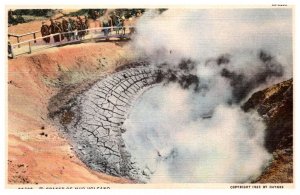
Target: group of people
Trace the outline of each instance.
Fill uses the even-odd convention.
[[[48,35],[60,33],[62,34],[54,35],[53,38],[54,42],[59,42],[65,39],[65,38],[69,41],[74,40],[78,40],[83,39],[88,32],[86,29],[90,28],[88,17],[85,15],[83,20],[80,16],[77,16],[76,19],[69,17],[68,19],[62,18],[61,21],[57,20],[50,19],[50,25],[47,25],[45,21],[42,22],[41,33],[44,38],[43,39],[46,43],[50,43],[51,37]],[[91,17],[98,25],[93,25],[96,27],[98,26],[103,28],[102,30],[105,36],[108,38],[109,33],[113,30],[115,31],[117,35],[122,34],[120,35],[125,35],[125,26],[128,25],[128,21],[132,21],[132,18],[125,19],[125,15],[117,14],[116,11],[111,12],[107,10],[103,15],[104,16],[100,16],[99,12],[95,11],[94,12]],[[131,23],[129,22],[130,27],[129,28],[129,34],[134,33],[135,29],[133,28]],[[140,17],[142,14],[140,10],[138,10],[134,17]]]
[[[64,33],[59,35],[60,34],[56,35],[53,36],[54,42],[59,42],[65,39],[65,37],[68,41],[81,39],[89,32],[85,31],[89,27],[88,23],[88,19],[85,15],[84,20],[79,16],[77,16],[76,19],[70,18],[66,19],[63,17],[61,21],[50,19],[50,25],[47,25],[45,21],[42,22],[41,31],[42,36],[46,38],[42,39],[47,43],[49,43],[51,37],[47,35],[60,33]]]
[[[107,36],[113,28],[114,31],[116,31],[116,34],[120,34],[124,35],[126,29],[125,26],[128,25],[132,27],[129,27],[129,34],[131,34],[135,32],[134,26],[133,28],[132,25],[132,21],[133,17],[140,17],[142,14],[141,10],[138,10],[134,16],[130,16],[130,17],[126,19],[125,15],[119,14],[116,13],[116,11],[110,12],[107,10],[104,14],[103,16],[99,17],[100,25],[100,26],[104,28],[103,31],[105,36]],[[97,13],[94,14],[97,15]]]

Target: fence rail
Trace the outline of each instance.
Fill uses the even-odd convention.
[[[12,34],[8,34],[8,37],[17,37],[17,43],[12,44],[8,45],[9,57],[15,58],[17,56],[23,54],[30,53],[44,49],[78,42],[97,41],[97,40],[115,38],[124,39],[128,39],[133,32],[132,30],[135,26],[129,26],[119,27],[115,26],[113,27],[105,27],[91,28],[83,30],[78,30],[72,31],[53,34],[48,35],[43,37],[36,37],[35,33],[39,33],[39,31],[32,32],[19,35]],[[24,41],[20,41],[20,37],[29,35],[33,33],[33,39],[28,40]],[[50,42],[46,43],[43,39],[50,38]],[[106,35],[104,32],[104,30],[110,30]],[[54,37],[59,40],[57,41],[54,40]],[[85,33],[83,34],[80,33]]]
[[[33,31],[35,32],[31,32],[23,34],[18,35],[16,34],[8,33],[8,38],[12,37],[16,37],[17,39],[17,43],[20,43],[20,38],[24,36],[27,36],[32,34],[33,35],[33,39],[36,44],[36,33],[38,33],[41,31]],[[20,46],[21,45],[17,46],[20,47]]]

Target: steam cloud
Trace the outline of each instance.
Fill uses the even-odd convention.
[[[137,51],[140,56],[147,57],[153,66],[162,69],[162,74],[157,78],[163,83],[145,92],[137,101],[124,125],[127,130],[123,136],[132,158],[149,178],[148,182],[249,182],[256,178],[267,164],[271,156],[264,147],[264,133],[265,125],[256,112],[245,113],[240,108],[241,104],[254,91],[271,84],[292,77],[292,35],[291,10],[287,9],[224,9],[204,10],[168,10],[160,14],[152,10],[146,12],[137,25],[137,34],[131,46]]]

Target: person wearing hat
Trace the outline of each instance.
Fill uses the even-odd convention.
[[[50,37],[46,37],[44,36],[46,36],[50,35],[50,31],[49,27],[46,23],[45,21],[42,21],[41,31],[42,37],[44,37],[46,38],[43,38],[43,40],[47,43],[51,42],[50,41]]]
[[[85,30],[85,25],[81,17],[79,16],[77,16],[77,20],[76,23],[78,32],[79,30],[78,34],[78,38],[81,39],[82,39],[85,33],[85,32],[81,30]]]
[[[62,18],[62,31],[64,32],[68,32],[68,22],[63,16]],[[70,41],[70,37],[69,33],[66,33],[64,34],[68,41]]]
[[[100,16],[100,21],[101,27],[103,27],[102,31],[104,32],[104,36],[106,36],[106,40],[108,40],[108,36],[113,25],[112,22],[112,20],[108,13],[108,11],[107,9],[105,13],[101,18]]]
[[[59,29],[58,28],[58,33],[62,33],[63,31],[62,23],[58,20],[55,20],[55,22],[57,26]],[[60,34],[60,39],[63,40],[64,38],[64,34]]]
[[[84,16],[85,22],[84,20],[85,29],[88,29],[89,27],[89,23],[88,16],[86,15]],[[85,34],[88,34],[89,30],[88,32],[87,30]]]
[[[50,27],[49,25],[50,32],[51,34],[55,34],[60,32],[61,30],[55,21],[51,18],[50,21]],[[55,35],[53,36],[54,42],[58,42],[60,41],[60,37],[59,35]]]
[[[69,20],[68,25],[68,29],[70,41],[71,39],[74,40],[75,38],[75,31],[77,28],[77,27],[74,20],[71,18],[67,19]]]
[[[95,10],[93,14],[93,17],[94,21],[98,20],[99,16],[100,16],[98,11]]]
[[[116,13],[116,11],[113,11],[113,13],[111,17],[113,26],[116,27],[114,29],[116,32],[116,34],[119,34],[120,26],[120,18]]]
[[[120,27],[122,30],[122,35],[125,35],[125,29],[126,31],[125,26],[125,16],[123,15],[120,19]]]

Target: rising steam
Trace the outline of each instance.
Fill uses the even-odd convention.
[[[292,38],[291,9],[239,9],[231,10],[211,9],[209,10],[168,10],[160,14],[153,11],[146,12],[137,25],[137,34],[132,45],[133,49],[140,55],[148,58],[153,66],[162,70],[158,78],[163,84],[151,88],[140,97],[131,110],[129,116],[123,125],[127,130],[123,136],[133,161],[143,170],[143,174],[150,178],[145,182],[249,182],[256,178],[267,164],[270,157],[264,146],[264,133],[265,125],[256,112],[245,113],[240,108],[241,104],[253,91],[292,76]]]

